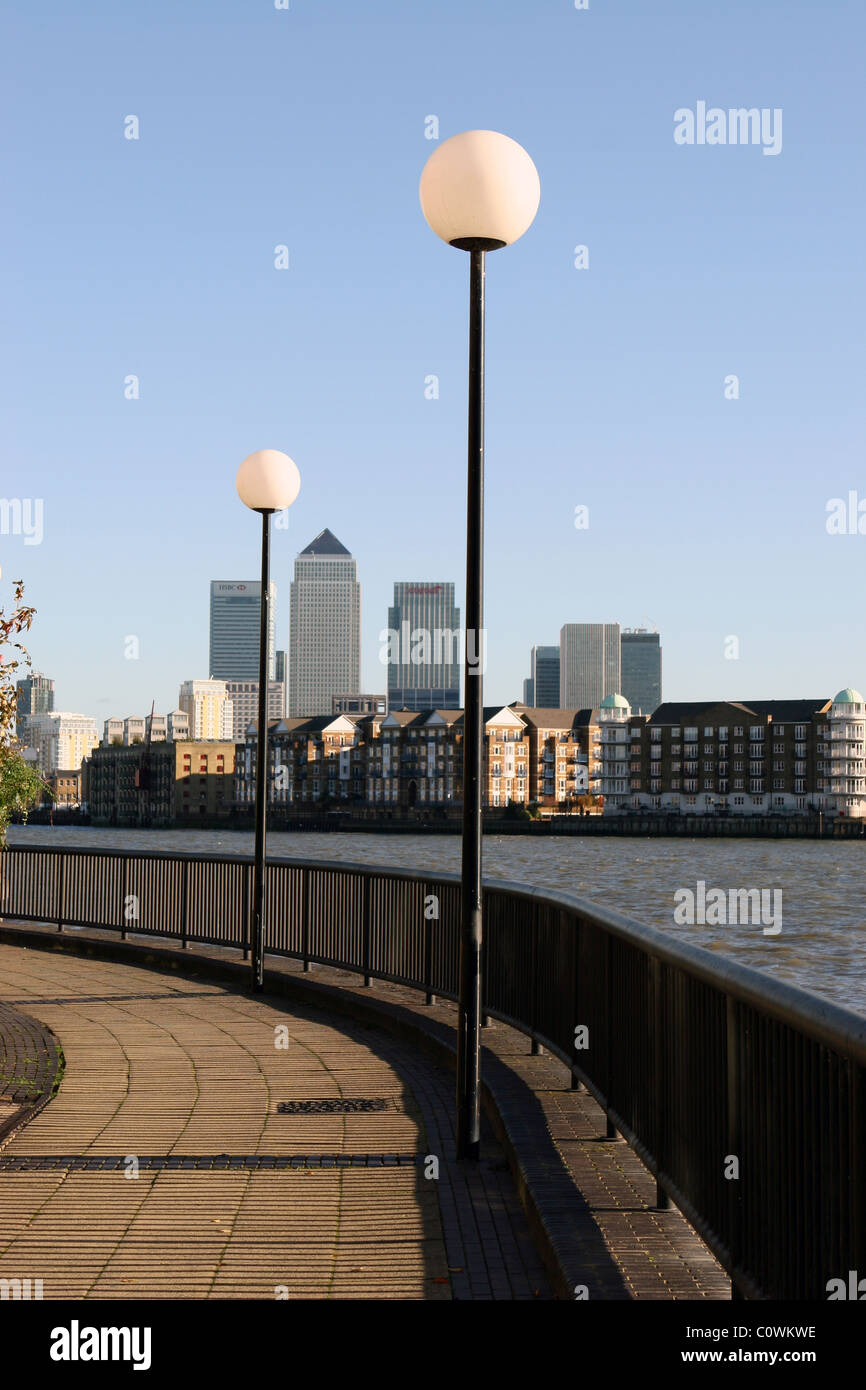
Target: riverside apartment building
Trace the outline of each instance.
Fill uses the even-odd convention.
[[[601,708],[604,815],[639,809],[705,814],[757,815],[813,812],[856,817],[866,815],[866,707],[859,692],[848,686],[832,699],[663,703],[649,718],[634,716],[623,695],[611,695],[604,700]]]
[[[347,801],[386,812],[428,808],[457,811],[463,800],[463,710],[394,710],[387,714],[320,716],[273,721],[269,726],[269,801],[276,806],[306,808]],[[556,811],[574,806],[579,799],[599,792],[601,776],[599,711],[535,710],[516,705],[485,708],[484,802],[491,809],[533,803]],[[234,801],[240,806],[252,807],[255,793],[255,726],[251,726],[244,744],[237,745]]]

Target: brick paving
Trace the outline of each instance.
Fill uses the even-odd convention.
[[[445,1071],[393,1036],[321,1009],[136,964],[0,944],[0,992],[7,1009],[0,1021],[23,1013],[53,1029],[65,1052],[66,1073],[55,1099],[6,1145],[0,1157],[0,1278],[41,1278],[46,1298],[205,1298],[548,1299],[553,1295],[501,1151],[488,1131],[480,1165],[453,1162],[453,1081]],[[280,1101],[386,1098],[386,1108],[345,1113],[280,1114]],[[427,1177],[430,1156],[439,1160],[438,1181]]]
[[[578,1287],[591,1299],[729,1300],[731,1282],[715,1258],[677,1208],[657,1209],[655,1181],[622,1138],[607,1139],[605,1114],[588,1094],[571,1090],[569,1070],[550,1054],[532,1055],[527,1037],[500,1023],[484,1028],[484,1075],[494,1095],[501,1123],[497,1126],[522,1189],[531,1193],[530,1209],[544,1245],[558,1297],[571,1297]],[[455,1008],[447,1000],[425,1007],[418,992],[378,980],[366,988],[352,972],[317,966],[307,975],[296,960],[267,956],[266,972],[296,999],[326,1001],[351,1015],[337,1025],[349,1034],[366,1036],[361,1018],[376,1015],[379,1056],[386,1057],[391,1046],[398,1047],[401,1070],[423,1111],[431,1152],[453,1153],[453,1077],[435,1066],[430,1073],[419,1046],[427,1037],[439,1043],[438,1055],[454,1050]],[[513,1186],[502,1151],[486,1128],[483,1145],[484,1160],[480,1165],[443,1164],[438,1185],[442,1230],[447,1242],[451,1284],[454,1297],[551,1297],[532,1257],[527,1228],[513,1217]],[[201,969],[200,989],[207,990],[205,971],[226,972],[237,969],[238,953],[196,944],[194,957],[171,941],[139,935],[130,944],[184,970]],[[124,952],[114,933],[84,930],[65,942],[74,948]],[[4,923],[0,937],[11,941],[26,933],[52,947],[58,940],[54,928]],[[492,1272],[486,1254],[495,1240],[504,1259],[523,1261],[523,1275],[513,1271],[508,1294],[500,1272]],[[380,1014],[383,1028],[390,1019],[402,1043],[379,1031]]]

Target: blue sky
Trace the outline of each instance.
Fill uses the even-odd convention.
[[[616,620],[661,630],[666,699],[829,696],[844,684],[866,685],[862,580],[866,535],[827,535],[827,501],[856,491],[865,500],[862,60],[866,21],[861,3],[742,0],[711,6],[688,0],[594,0],[581,12],[568,0],[443,0],[429,4],[300,0],[277,12],[271,0],[152,0],[142,5],[9,3],[0,55],[4,295],[2,497],[44,499],[44,540],[0,534],[1,597],[20,574],[38,611],[30,643],[36,665],[57,679],[57,706],[104,717],[174,707],[180,680],[207,675],[208,581],[257,575],[259,528],[233,492],[237,464],[253,448],[281,447],[299,464],[303,490],[274,546],[279,646],[287,645],[289,583],[295,554],[326,525],[356,554],[362,586],[363,687],[384,689],[378,642],[395,579],[455,579],[463,603],[467,256],[440,243],[421,217],[416,188],[426,158],[425,117],[437,115],[441,139],[469,127],[500,129],[527,147],[541,174],[538,219],[520,242],[488,257],[487,567],[488,702],[520,698],[532,643],[554,643],[563,622]],[[697,105],[782,109],[783,151],[772,158],[756,146],[677,146],[673,112]],[[289,246],[290,269],[274,269],[274,246]],[[589,269],[574,269],[575,245],[589,246]],[[589,506],[589,529],[574,529],[575,506]],[[139,376],[140,399],[124,399],[125,378]],[[439,400],[425,400],[425,377],[439,376]],[[124,139],[126,116],[139,117],[140,139]],[[739,377],[739,400],[724,398],[728,375]],[[739,660],[725,659],[725,638],[739,638]],[[139,638],[139,659],[125,658],[127,636]]]

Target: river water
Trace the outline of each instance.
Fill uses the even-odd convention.
[[[866,841],[664,839],[574,836],[536,838],[490,836],[484,842],[485,876],[568,891],[813,991],[866,1015]],[[268,855],[402,867],[422,872],[460,872],[460,837],[363,834],[272,833],[268,840]],[[158,850],[251,855],[253,834],[228,831],[154,831],[88,827],[11,826],[7,837],[12,844],[68,845],[119,850]],[[676,925],[674,892],[695,887],[700,880],[710,888],[781,890],[767,903],[781,908],[781,932],[766,935],[760,924]]]

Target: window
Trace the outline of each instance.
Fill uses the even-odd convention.
[[[764,726],[755,725],[750,727],[749,736],[751,741],[755,742],[764,740]]]
[[[712,727],[708,726],[704,728],[704,738],[709,739],[713,738],[714,732]]]
[[[662,730],[659,726],[659,728],[651,728],[651,742],[660,742],[662,737]]]
[[[683,737],[686,742],[696,742],[698,738],[698,732],[696,727],[686,727],[683,731]]]
[[[734,726],[734,738],[743,738],[744,730],[743,726]]]
[[[807,736],[807,727],[804,725],[797,725],[795,728],[795,740],[805,740]]]
[[[718,731],[718,737],[720,742],[727,742],[728,738],[728,730],[727,726],[721,726]]]

